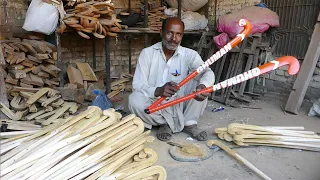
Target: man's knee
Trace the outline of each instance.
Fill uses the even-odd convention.
[[[141,93],[139,92],[133,92],[133,93],[129,95],[129,103],[128,101],[129,107],[130,109],[138,111],[142,111],[147,107],[150,105],[148,98]]]

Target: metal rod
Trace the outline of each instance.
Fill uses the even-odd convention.
[[[108,36],[106,36],[105,41],[105,53],[106,59],[105,63],[106,71],[106,92],[107,94],[111,92],[111,85],[110,68],[110,37]]]
[[[62,61],[61,48],[61,40],[60,33],[56,32],[55,35],[57,50],[57,65],[59,69],[61,69],[60,73],[59,74],[60,87],[63,87],[65,83],[64,76],[66,73],[66,69],[62,66],[64,66]]]
[[[132,66],[131,51],[131,37],[129,37],[128,42],[129,47],[128,51],[129,55],[128,53],[129,59],[129,72],[131,75],[132,71]]]
[[[181,15],[182,3],[181,5],[182,0],[178,0],[178,18],[181,19]]]
[[[93,35],[92,40],[92,42],[93,46],[92,44],[93,50],[92,48],[93,54],[93,69],[96,69],[96,47],[95,38]]]

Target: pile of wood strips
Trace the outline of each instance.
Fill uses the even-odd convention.
[[[230,142],[234,142],[236,144],[240,146],[245,146],[258,145],[265,146],[280,147],[296,149],[300,149],[314,151],[320,151],[320,136],[314,132],[310,131],[305,131],[303,127],[294,127],[272,126],[259,126],[233,123],[227,126],[229,127],[221,128],[216,128],[214,131],[220,139]]]
[[[30,88],[15,88],[14,93],[17,93],[13,98],[10,103],[10,107],[6,107],[3,103],[0,102],[0,110],[10,119],[15,121],[22,120],[26,121],[31,124],[41,124],[45,126],[60,120],[59,118],[65,118],[74,113],[77,112],[78,107],[76,103],[72,102],[67,102],[62,99],[59,91],[53,89],[47,88],[36,89]],[[9,128],[12,130],[22,130],[20,129],[15,129]]]
[[[110,1],[96,2],[98,1],[91,1],[83,3],[78,4],[73,8],[65,10],[67,13],[62,21],[58,31],[61,33],[65,32],[67,26],[68,26],[76,30],[81,37],[88,39],[91,37],[87,34],[92,34],[98,38],[104,38],[107,36],[117,36],[116,32],[121,32],[122,26],[118,23],[122,20],[117,19],[115,14],[113,14],[114,6]]]
[[[148,24],[150,29],[154,31],[160,31],[162,26],[162,20],[167,18],[167,15],[164,14],[165,7],[158,7],[160,8],[151,9],[148,13]]]
[[[17,38],[6,40],[1,40],[0,43],[2,53],[6,64],[3,66],[4,70],[3,72],[6,84],[9,94],[13,86],[24,87],[28,88],[39,87],[54,87],[59,85],[58,72],[59,74],[60,69],[56,66],[57,62],[57,51],[56,46],[44,41],[38,40],[23,39]]]
[[[123,73],[122,75],[121,73],[120,79],[115,81],[111,83],[111,91],[113,91],[108,94],[109,99],[115,96],[121,92],[124,91],[131,92],[132,90],[132,85],[133,75],[127,73]]]
[[[109,109],[102,112],[100,108],[92,106],[85,111],[75,116],[71,116],[47,127],[43,129],[32,132],[20,132],[20,134],[0,133],[1,137],[1,159],[1,168],[0,175],[2,180],[11,179],[36,179],[40,180],[47,179],[113,179],[134,180],[139,179],[162,180],[166,180],[166,172],[164,168],[160,166],[154,165],[158,158],[156,152],[149,148],[145,148],[144,143],[151,142],[155,139],[148,135],[150,131],[144,132],[144,125],[141,119],[132,114],[123,118],[113,109]]]

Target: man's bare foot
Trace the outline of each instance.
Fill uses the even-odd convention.
[[[170,141],[172,137],[172,132],[170,127],[168,126],[170,125],[165,124],[160,126],[158,131],[157,134],[157,138],[162,141]]]
[[[207,139],[207,135],[206,131],[204,131],[198,128],[197,125],[192,125],[190,126],[185,126],[183,130],[183,132],[187,133],[188,134],[192,137],[200,141],[206,141]]]

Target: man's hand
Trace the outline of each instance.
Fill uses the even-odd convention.
[[[161,96],[164,97],[171,97],[173,95],[179,90],[176,83],[174,82],[170,82],[166,83],[164,86],[160,87],[157,87],[154,94],[156,98],[157,97]]]
[[[197,95],[194,99],[198,101],[202,101],[206,99],[210,94],[211,93],[202,93],[198,95]],[[196,87],[196,91],[197,91],[201,90],[207,87],[203,84],[201,84]]]

